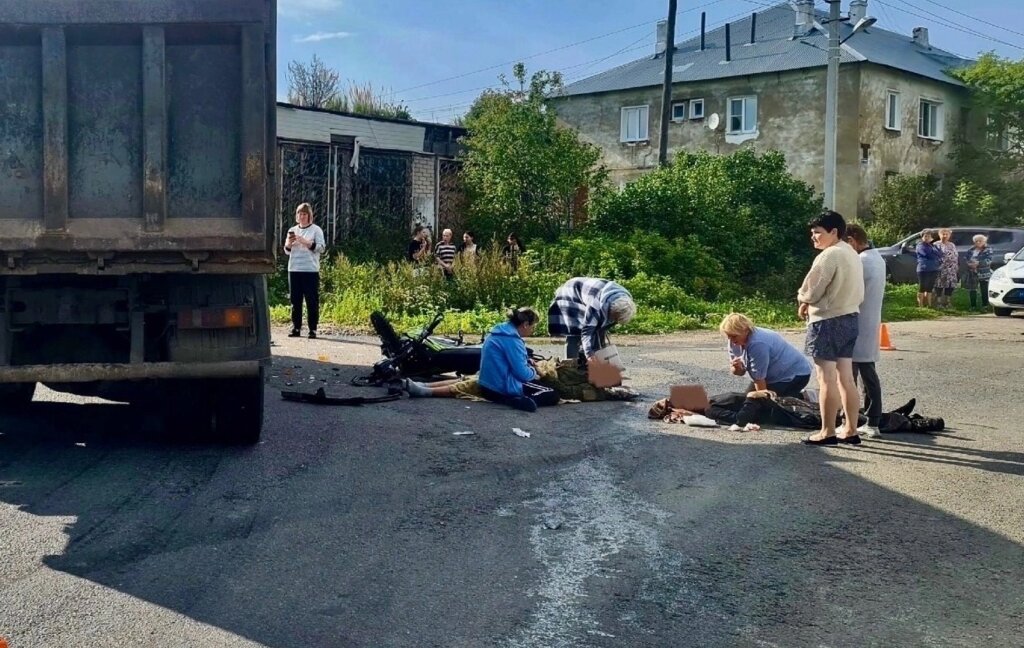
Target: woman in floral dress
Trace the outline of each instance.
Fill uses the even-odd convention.
[[[952,231],[948,229],[939,229],[940,241],[935,244],[942,252],[942,260],[935,290],[938,308],[949,308],[952,296],[959,279],[959,259],[956,245],[951,241]]]

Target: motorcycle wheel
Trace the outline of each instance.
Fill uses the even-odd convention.
[[[373,328],[381,340],[387,356],[392,357],[400,351],[401,346],[401,342],[394,328],[382,313],[374,311],[370,317]]]

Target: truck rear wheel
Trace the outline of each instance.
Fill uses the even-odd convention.
[[[252,445],[258,443],[262,433],[265,399],[265,369],[261,368],[258,377],[233,379],[219,381],[218,389],[210,390],[215,395],[209,413],[211,430],[218,441],[234,445]]]
[[[265,369],[261,368],[258,376],[228,379],[212,379],[189,381],[176,381],[174,385],[167,388],[168,397],[164,401],[166,419],[172,434],[190,442],[202,443],[211,441],[233,445],[252,445],[260,440],[263,422],[264,406]]]
[[[7,409],[13,409],[25,407],[32,401],[36,387],[36,382],[29,383],[6,383],[0,384],[0,408]]]

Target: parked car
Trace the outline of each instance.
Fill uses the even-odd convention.
[[[1004,258],[1006,254],[1014,255],[1024,247],[1024,228],[1002,228],[981,226],[973,227],[948,227],[952,232],[952,242],[956,245],[960,258],[960,275],[964,274],[966,267],[966,256],[973,244],[973,237],[977,234],[984,234],[988,239],[988,245],[993,251],[993,270],[1005,264]],[[916,267],[916,247],[921,239],[921,231],[891,246],[877,248],[886,263],[888,279],[890,283],[913,283],[917,282]],[[931,228],[937,235],[939,228]]]
[[[1014,310],[1024,310],[1024,247],[1016,255],[1009,253],[1005,254],[1002,260],[1006,263],[992,274],[989,284],[989,299],[996,316],[1010,316]]]

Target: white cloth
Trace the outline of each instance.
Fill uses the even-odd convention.
[[[285,252],[289,257],[288,272],[319,272],[320,266],[320,259],[325,247],[325,240],[323,232],[317,225],[311,224],[306,228],[296,225],[289,229],[288,233],[294,232],[296,236],[314,243],[312,250],[296,245],[289,248],[285,246]]]
[[[683,422],[687,425],[694,427],[718,427],[718,424],[712,419],[700,414],[692,414],[683,417]]]
[[[877,250],[870,248],[858,254],[863,265],[864,289],[864,298],[860,306],[858,321],[858,337],[853,352],[853,362],[876,363],[880,358],[880,338],[881,314],[886,282],[886,263]]]

